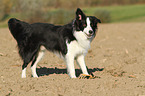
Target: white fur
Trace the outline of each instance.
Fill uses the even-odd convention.
[[[74,35],[77,40],[71,41],[70,43],[66,42],[67,46],[67,51],[68,51],[64,58],[63,58],[65,61],[66,62],[68,75],[72,78],[76,78],[74,64],[74,59],[78,60],[77,61],[77,63],[80,67],[83,73],[84,74],[88,75],[87,69],[85,63],[85,55],[87,54],[89,47],[90,49],[90,44],[92,39],[88,39],[87,35],[85,34],[89,34],[89,31],[92,30],[91,25],[90,27],[90,22],[89,18],[86,19],[87,25],[87,26],[82,33],[82,31],[74,31],[73,35]],[[31,68],[33,77],[38,77],[36,71],[36,67],[38,62],[40,61],[44,54],[45,48],[46,47],[42,46],[40,47],[40,51],[39,51],[37,59],[34,64]],[[22,70],[22,78],[26,78],[26,68]],[[63,57],[62,54],[61,54],[58,52],[53,52],[57,55],[62,58]]]
[[[85,60],[84,61],[85,57],[84,55],[80,55],[76,58],[77,62],[77,63],[80,67],[83,73],[84,74],[89,75],[86,67]]]
[[[90,42],[86,37],[83,32],[75,32],[74,34],[76,35],[77,41],[73,41],[69,44],[67,44],[68,52],[65,57],[65,60],[66,62],[68,75],[72,78],[76,78],[74,64],[74,60],[76,57],[78,64],[79,62],[80,67],[82,70],[83,74],[87,74],[88,76],[88,74],[85,64],[84,58],[86,54],[87,53],[89,48],[90,48]]]
[[[75,31],[73,35],[74,35],[77,40],[75,40],[71,42],[69,43],[71,44],[67,43],[67,45],[68,53],[66,54],[65,59],[66,62],[68,75],[72,78],[76,78],[74,64],[74,59],[76,58],[78,64],[82,70],[83,74],[89,75],[88,74],[87,69],[85,63],[85,59],[84,61],[85,56],[88,51],[88,50],[90,47],[91,40],[88,39],[86,34],[85,33],[89,34],[89,32],[87,31],[92,30],[91,26],[90,25],[90,21],[88,17],[87,20],[87,26],[82,33],[82,31]]]
[[[26,78],[26,69],[25,67],[22,71],[22,75],[21,76],[22,78]]]
[[[85,33],[88,34],[89,34],[89,31],[93,31],[93,30],[90,24],[91,24],[89,17],[86,19],[87,25],[87,26],[84,30]]]
[[[32,74],[32,76],[38,78],[38,76],[36,72],[36,68],[37,64],[42,58],[44,54],[45,48],[46,47],[41,46],[40,49],[40,51],[39,51],[37,59],[34,64],[31,68]]]

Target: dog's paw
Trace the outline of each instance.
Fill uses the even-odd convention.
[[[92,75],[81,74],[79,77],[79,79],[91,79],[100,78],[100,77]]]

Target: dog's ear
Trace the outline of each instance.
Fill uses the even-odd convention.
[[[98,21],[96,22],[101,23],[101,20],[99,19],[96,20]]]
[[[76,20],[85,20],[86,16],[85,15],[80,8],[77,8],[76,15]]]
[[[101,20],[95,17],[93,21],[95,22],[93,23],[101,23]]]

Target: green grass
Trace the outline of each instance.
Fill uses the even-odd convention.
[[[124,6],[114,6],[100,7],[86,8],[84,9],[87,14],[89,14],[93,15],[93,13],[94,11],[99,9],[102,10],[106,10],[110,12],[111,16],[111,22],[145,22],[145,5],[128,5]]]
[[[145,5],[127,5],[123,6],[106,6],[104,7],[100,6],[89,8],[83,8],[83,11],[88,15],[95,15],[93,14],[97,11],[95,10],[105,10],[109,12],[110,12],[111,18],[111,23],[118,22],[145,22]],[[20,16],[20,14],[18,13],[13,13],[15,14],[11,14],[10,16],[9,15],[5,21],[0,22],[0,28],[3,27],[7,27],[7,22],[9,18],[12,17],[19,18]],[[50,10],[53,12],[57,10],[58,9],[53,9],[55,10]]]

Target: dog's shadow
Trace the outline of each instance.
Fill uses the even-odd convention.
[[[37,69],[37,73],[39,77],[46,75],[49,76],[47,75],[54,74],[67,74],[67,69],[60,69],[56,67],[55,68],[51,68],[42,67],[38,68]],[[90,74],[94,74],[92,73],[98,71],[102,71],[105,69],[103,68],[96,68],[90,69],[87,67],[88,73]],[[76,73],[77,78],[82,72],[81,69],[75,69]]]

